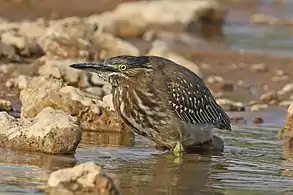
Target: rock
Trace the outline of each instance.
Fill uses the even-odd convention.
[[[12,78],[10,78],[10,79],[6,81],[5,86],[8,88],[13,88],[15,87],[19,89],[23,89],[27,87],[28,83],[31,79],[31,77],[23,75],[19,75],[19,76]]]
[[[87,18],[73,17],[69,17],[58,20],[51,20],[49,23],[49,27],[46,31],[46,36],[51,36],[67,34],[69,37],[73,37],[85,39],[89,39],[99,28],[99,24],[97,23],[93,23],[87,22]]]
[[[45,56],[39,59],[38,58],[38,63],[43,65],[39,68],[38,73],[43,76],[52,76],[56,78],[61,79],[62,78],[67,84],[72,85],[78,85],[81,80],[83,77],[87,81],[86,86],[84,84],[83,87],[87,87],[89,86],[87,74],[86,72],[68,67],[72,64],[77,62],[74,60],[57,60],[51,59]]]
[[[283,97],[287,96],[293,92],[293,83],[289,83],[285,85],[277,92],[277,95]]]
[[[48,24],[44,19],[40,18],[35,21],[31,22],[32,21],[23,21],[19,23],[18,28],[18,33],[21,35],[30,39],[32,39],[36,40],[41,37],[45,35],[43,34],[46,34],[47,29],[49,25]]]
[[[109,108],[111,111],[115,111],[115,110],[112,99],[112,94],[108,94],[110,95],[105,95],[103,98],[103,102],[105,102],[108,106],[109,104]]]
[[[11,45],[15,47],[18,54],[24,57],[38,57],[42,55],[43,53],[42,49],[41,48],[37,43],[36,39],[26,37],[20,34],[15,31],[8,31],[2,34],[1,33],[1,38],[2,42],[8,45]]]
[[[143,22],[147,23],[146,27],[153,26],[164,26],[180,24],[186,25],[194,21],[197,21],[202,18],[208,18],[213,21],[221,21],[225,16],[226,12],[220,5],[217,1],[208,1],[200,0],[196,1],[190,0],[179,1],[175,0],[163,0],[159,1],[147,1],[127,2],[119,4],[113,12],[118,16],[125,16],[122,18],[128,18],[128,20],[132,20],[134,18],[139,18]]]
[[[59,34],[55,34],[50,36],[45,36],[39,39],[39,44],[47,56],[54,58],[54,57],[58,59],[73,59],[88,60],[93,58],[93,56],[97,56],[99,55],[95,52],[99,52],[97,50],[92,53],[91,52],[91,47],[92,45],[90,41],[79,37],[76,37],[70,36],[66,34]]]
[[[266,64],[260,63],[262,64],[254,64],[250,66],[250,70],[254,72],[256,72],[263,73],[268,71],[268,68]]]
[[[280,23],[280,19],[279,19],[276,17],[270,15],[264,14],[259,14],[261,13],[252,15],[250,19],[251,23],[258,24],[268,24],[272,25]]]
[[[61,79],[56,79],[43,76],[39,76],[32,79],[27,88],[21,90],[20,95],[20,100],[22,104],[21,113],[21,117],[33,117],[44,108],[49,106],[54,108],[63,110],[72,115],[77,116],[80,122],[83,129],[98,131],[115,132],[125,132],[130,131],[126,126],[121,120],[115,112],[108,109],[112,105],[109,105],[105,102],[95,99],[90,98],[85,92],[83,92],[76,88],[69,86],[63,83]]]
[[[4,58],[6,60],[10,62],[19,62],[23,59],[18,55],[20,54],[17,54],[16,49],[11,45],[9,45],[0,41],[0,58]]]
[[[0,111],[5,111],[9,112],[12,111],[12,105],[10,101],[4,99],[0,99]]]
[[[262,124],[264,122],[263,118],[259,117],[255,117],[257,118],[254,118],[252,122],[255,124]]]
[[[274,100],[277,101],[279,100],[277,93],[273,91],[268,91],[270,92],[265,92],[265,93],[261,95],[260,100],[263,104],[264,103],[268,104],[272,101]]]
[[[89,87],[85,89],[85,91],[92,94],[96,96],[97,99],[102,99],[103,93],[102,88],[98,87]]]
[[[218,76],[209,76],[207,79],[207,83],[212,84],[214,84],[219,87],[219,89],[225,92],[232,92],[234,89],[234,85],[231,83],[229,83],[225,81],[224,80],[222,77]]]
[[[136,56],[140,55],[140,53],[138,49],[132,44],[128,42],[121,39],[117,38],[112,35],[108,33],[107,33],[98,32],[93,35],[92,40],[93,44],[100,50],[100,56],[99,56],[101,59],[120,55],[131,55]]]
[[[291,105],[292,101],[293,100],[286,100],[282,101],[278,104],[283,107],[287,107],[287,108]]]
[[[160,56],[161,57],[167,58],[189,69],[195,73],[200,77],[202,78],[203,76],[202,71],[201,71],[199,66],[179,55],[176,54],[170,51],[163,45],[160,45],[158,42],[153,44],[154,45],[152,49],[148,52],[148,55]]]
[[[218,83],[224,83],[224,79],[223,78],[219,76],[213,75],[214,76],[210,76],[208,77],[206,82],[211,84]]]
[[[227,99],[223,99],[223,98],[221,99],[216,99],[217,103],[222,107],[223,107],[224,110],[231,111],[245,111],[245,107],[243,103],[234,101]]]
[[[107,83],[102,87],[102,89],[104,93],[104,95],[108,95],[111,94],[112,87],[111,84]]]
[[[255,104],[251,106],[250,109],[252,112],[256,112],[262,110],[263,109],[267,109],[268,107],[268,105],[266,104]]]
[[[73,117],[60,110],[55,110],[49,107],[45,107],[41,112],[37,114],[35,118],[17,119],[9,115],[5,112],[0,112],[0,122],[1,126],[0,133],[0,147],[33,151],[49,153],[54,154],[70,154],[74,153],[78,145],[81,140],[81,130],[79,126],[79,123],[76,117]]]
[[[139,51],[134,45],[123,40],[115,37],[108,33],[103,31],[101,21],[89,22],[85,19],[75,18],[77,17],[72,17],[61,20],[52,22],[52,23],[47,32],[46,35],[39,39],[39,43],[42,48],[47,55],[59,59],[69,59],[92,60],[97,61],[102,58],[119,55],[139,55]]]
[[[273,76],[272,79],[273,82],[278,82],[288,80],[290,77],[288,75],[285,75],[281,76]]]
[[[84,194],[91,195],[118,195],[120,194],[119,190],[117,186],[114,182],[107,174],[103,172],[102,168],[93,162],[85,162],[87,163],[79,164],[72,168],[67,168],[56,171],[50,174],[48,181],[48,195],[57,195],[61,194],[72,195],[80,195]]]
[[[114,10],[109,12],[105,12],[101,14],[91,16],[86,19],[87,22],[99,25],[102,31],[114,35],[114,36],[127,38],[128,37],[137,37],[142,36],[146,29],[147,25],[147,24],[144,20],[144,18],[140,16],[133,18],[129,17],[129,15],[127,14],[122,15],[118,12],[117,14]]]

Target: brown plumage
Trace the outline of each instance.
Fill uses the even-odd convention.
[[[98,63],[84,63],[71,65],[71,67],[82,69],[98,73],[101,77],[108,80],[112,85],[113,102],[116,111],[123,121],[136,133],[156,142],[159,146],[164,146],[171,149],[175,146],[178,141],[184,146],[188,146],[209,141],[212,139],[212,128],[226,129],[231,131],[230,120],[228,116],[221,107],[217,104],[209,90],[201,79],[194,73],[188,69],[170,60],[161,57],[153,56],[116,56],[102,61]]]

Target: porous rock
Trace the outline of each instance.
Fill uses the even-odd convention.
[[[46,56],[43,57],[37,60],[38,65],[40,65],[40,67],[38,71],[39,75],[47,76],[51,76],[55,78],[62,79],[68,84],[71,85],[77,85],[81,87],[89,87],[90,85],[88,81],[87,72],[76,69],[70,67],[71,63],[72,64],[77,62],[74,60],[59,60],[50,58]]]
[[[35,118],[17,119],[9,115],[5,112],[0,112],[0,122],[1,126],[0,133],[0,146],[7,148],[17,149],[33,151],[49,153],[54,154],[71,154],[75,152],[75,150],[80,142],[82,133],[77,118],[69,115],[63,111],[59,110],[55,110],[49,107],[45,107],[41,112],[37,114]]]
[[[21,117],[33,117],[42,109],[49,106],[54,108],[63,110],[74,116],[77,116],[81,124],[81,127],[85,129],[97,131],[116,132],[122,132],[129,131],[125,124],[121,120],[115,112],[109,109],[111,105],[108,105],[106,102],[91,98],[84,92],[83,92],[77,88],[71,86],[67,86],[63,83],[61,79],[57,79],[44,76],[40,76],[32,79],[27,88],[21,90],[20,95],[20,100],[22,104],[21,113]]]
[[[7,111],[8,112],[12,110],[12,105],[10,101],[4,99],[0,99],[0,111]]]
[[[135,56],[140,55],[140,51],[131,43],[116,37],[108,33],[98,32],[97,32],[93,35],[92,40],[92,42],[96,48],[97,46],[101,54],[99,56],[101,59],[120,55],[131,55]]]
[[[115,37],[111,34],[103,31],[98,20],[96,23],[92,23],[88,22],[84,19],[73,17],[61,20],[53,22],[45,35],[39,39],[39,43],[42,48],[47,55],[59,59],[67,59],[94,60],[98,60],[101,58],[113,56],[118,55],[139,55],[139,50],[132,44],[119,38]]]
[[[51,195],[61,195],[59,194],[66,195],[118,195],[120,194],[119,190],[117,186],[114,182],[112,178],[111,178],[103,171],[101,167],[97,165],[93,162],[88,162],[81,164],[74,166],[76,167],[58,170],[50,174],[48,181],[48,194]]]

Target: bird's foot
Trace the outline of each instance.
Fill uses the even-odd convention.
[[[182,154],[184,151],[184,149],[181,143],[179,142],[177,142],[175,148],[173,150],[173,154],[178,157],[181,156],[182,156]]]

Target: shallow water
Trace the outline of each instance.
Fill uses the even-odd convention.
[[[286,113],[285,109],[272,108],[264,112],[252,113],[229,113],[231,117],[243,116],[247,124],[233,124],[233,132],[223,131],[216,132],[225,142],[225,151],[221,154],[200,155],[192,154],[186,154],[181,162],[169,155],[154,155],[163,153],[153,149],[148,141],[140,137],[134,140],[131,136],[120,134],[95,134],[100,137],[99,145],[88,139],[89,135],[85,136],[83,142],[77,150],[75,157],[53,156],[42,154],[14,151],[1,149],[0,165],[0,194],[43,194],[42,189],[46,181],[49,172],[64,167],[70,167],[76,164],[92,160],[99,164],[114,177],[121,187],[122,194],[202,194],[232,195],[236,193],[241,194],[293,194],[293,178],[284,174],[293,171],[292,162],[284,157],[287,152],[282,149],[281,143],[278,138],[278,131],[281,126]],[[263,118],[265,123],[261,125],[253,125],[250,121],[255,115]]]
[[[275,25],[255,25],[250,23],[250,16],[255,13],[261,13],[270,15],[278,17],[284,20],[292,21],[293,17],[293,2],[288,0],[289,1],[284,1],[284,6],[280,7],[275,5],[273,0],[263,0],[260,6],[255,7],[252,9],[239,10],[233,9],[228,12],[223,30],[227,42],[230,47],[229,48],[233,50],[261,54],[267,54],[277,56],[293,56],[292,48],[293,50],[293,25],[283,26]]]

